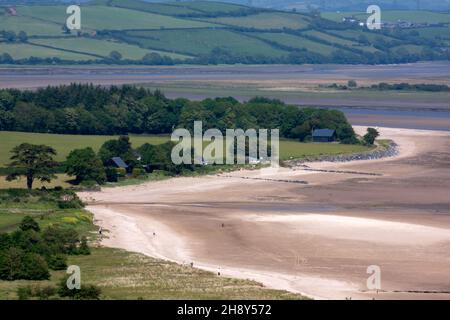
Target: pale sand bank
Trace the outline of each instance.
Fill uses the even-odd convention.
[[[450,182],[449,149],[450,134],[443,132],[380,128],[383,138],[392,139],[399,144],[400,154],[394,158],[343,163],[309,163],[310,168],[349,170],[380,173],[381,177],[334,174],[283,169],[274,173],[265,173],[265,178],[308,180],[308,186],[257,180],[245,180],[241,177],[259,177],[262,173],[255,171],[233,172],[230,177],[179,178],[136,186],[106,189],[99,193],[80,193],[81,197],[93,203],[88,208],[102,226],[110,231],[109,238],[104,240],[104,245],[139,252],[156,257],[189,264],[226,275],[257,280],[269,287],[302,293],[312,297],[325,299],[364,298],[415,298],[450,299],[450,264]],[[382,288],[387,293],[365,293],[366,269],[370,265],[380,265],[382,272]],[[436,293],[420,293],[429,290]],[[356,128],[360,132],[366,128]]]

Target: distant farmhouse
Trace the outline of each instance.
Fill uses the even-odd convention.
[[[331,142],[335,140],[335,136],[336,136],[335,130],[329,129],[315,129],[312,134],[313,142]]]
[[[12,7],[8,7],[7,9],[6,7],[6,13],[11,16],[17,16],[17,12],[16,8]]]

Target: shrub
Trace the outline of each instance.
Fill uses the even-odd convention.
[[[134,168],[132,172],[132,176],[136,178],[145,175],[145,170],[140,168]]]
[[[65,270],[67,267],[67,259],[65,255],[59,254],[53,254],[55,255],[51,255],[47,258],[47,262],[50,269],[55,270]]]
[[[75,300],[100,300],[101,290],[100,288],[94,285],[82,285],[80,289],[74,289],[70,290],[67,286],[67,281],[68,277],[66,277],[61,280],[57,291],[60,297],[66,297]]]
[[[29,300],[33,295],[32,290],[30,286],[26,286],[28,287],[19,287],[17,291],[18,300]]]
[[[116,173],[119,178],[124,177],[125,177],[127,172],[126,169],[122,168],[116,168],[115,171],[116,169]]]
[[[43,257],[37,254],[33,253],[26,253],[24,256],[21,269],[21,275],[20,279],[31,280],[49,280],[50,276],[47,263]]]
[[[106,169],[105,167],[106,178],[108,182],[117,182],[118,180],[118,176],[117,172],[115,168],[107,167]]]
[[[27,216],[25,217],[24,217],[19,227],[22,231],[32,230],[37,232],[41,231],[40,230],[39,224],[32,218],[33,217]]]
[[[77,198],[75,199],[76,198],[69,200],[58,200],[57,204],[60,209],[79,209],[84,207],[84,206],[81,200]]]
[[[37,298],[40,300],[47,300],[51,297],[56,295],[57,292],[56,287],[52,286],[42,286],[42,287],[38,285],[38,286],[31,287],[33,286],[19,287],[17,290],[18,299],[21,300],[28,300],[32,298]]]
[[[26,253],[22,250],[18,248],[13,247],[0,253],[0,279],[9,281],[22,279],[29,280],[47,280],[50,276],[47,263],[40,255],[33,253]]]
[[[78,249],[78,254],[83,255],[90,255],[91,252],[90,251],[86,237],[83,237],[81,241],[80,245]]]

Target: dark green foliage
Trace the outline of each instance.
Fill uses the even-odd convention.
[[[51,147],[43,145],[35,145],[24,143],[12,149],[12,156],[11,158],[12,162],[7,166],[11,169],[11,173],[7,176],[7,180],[10,181],[17,179],[21,176],[25,176],[27,180],[27,185],[28,189],[32,189],[33,182],[36,178],[42,182],[49,182],[56,177],[52,172],[52,168],[56,167],[57,163],[53,160],[53,156],[56,155],[56,151]]]
[[[40,230],[39,224],[31,217],[30,216],[26,216],[22,221],[19,227],[22,231],[25,231],[32,230],[36,232],[39,232]]]
[[[368,128],[367,130],[367,134],[365,135],[364,135],[363,139],[365,143],[365,144],[369,145],[373,145],[376,139],[379,135],[379,133],[376,129],[372,128]]]
[[[90,85],[72,85],[68,86],[50,87],[34,91],[0,90],[0,102],[3,95],[8,110],[14,117],[12,130],[23,131],[86,134],[92,133],[101,134],[167,134],[172,132],[175,127],[192,130],[194,121],[202,121],[204,129],[217,128],[223,132],[227,129],[240,128],[245,130],[251,128],[280,129],[280,137],[304,139],[309,136],[312,127],[327,127],[337,130],[341,126],[349,126],[347,121],[341,112],[315,109],[302,109],[287,105],[280,101],[262,98],[256,98],[244,103],[239,102],[233,98],[224,98],[208,99],[198,102],[181,99],[169,100],[159,91],[154,92],[130,86],[104,88]],[[132,169],[137,165],[135,156],[132,152],[128,138],[124,136],[119,139],[106,142],[98,153],[104,165],[113,157],[121,157]],[[115,181],[115,177],[111,170],[106,170],[107,181]],[[348,139],[345,135],[338,135],[338,139]]]
[[[20,229],[9,234],[0,234],[0,279],[9,281],[22,279],[27,280],[44,280],[50,278],[49,269],[56,270],[64,270],[67,266],[67,260],[66,255],[86,255],[90,254],[90,249],[86,237],[80,238],[78,232],[71,228],[54,225],[42,231],[34,220],[29,217],[25,217],[20,225]],[[25,288],[21,294],[26,296]]]
[[[104,165],[108,165],[110,161],[113,157],[120,157],[128,164],[131,162],[135,161],[135,156],[133,155],[132,148],[130,140],[128,136],[122,136],[118,138],[120,139],[106,141],[101,147],[99,151],[99,156]]]
[[[66,169],[65,172],[69,175],[76,177],[76,183],[78,184],[84,181],[94,181],[99,184],[103,184],[106,180],[106,175],[103,166],[102,162],[96,155],[92,148],[81,149],[73,150],[68,156],[65,165]]]
[[[28,252],[16,247],[12,247],[8,249],[0,252],[0,279],[9,281],[21,279],[28,280],[47,280],[50,276],[47,263],[44,258],[36,253]]]
[[[55,270],[65,270],[67,267],[67,258],[65,255],[61,254],[53,254],[55,255],[50,255],[47,259],[48,265],[50,269]]]
[[[118,174],[116,170],[116,168],[110,167],[106,167],[105,170],[106,178],[108,182],[118,182]]]
[[[72,289],[72,290],[67,287],[67,281],[68,277],[61,280],[57,291],[60,297],[63,297],[75,300],[99,300],[101,293],[101,289],[94,285],[84,285],[82,284],[80,289]]]
[[[35,285],[37,286],[33,286],[19,287],[17,291],[18,299],[21,300],[37,299],[40,300],[48,300],[53,297],[57,294],[57,289],[53,286],[47,285],[49,286],[45,286]]]

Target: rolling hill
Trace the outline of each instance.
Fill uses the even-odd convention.
[[[382,13],[390,22],[401,20],[416,23],[406,28],[386,28],[380,31],[371,31],[354,23],[342,22],[342,18],[350,15],[361,21],[366,20],[366,14],[357,12],[345,13],[326,13],[318,15],[251,7],[227,2],[198,1],[180,2],[146,2],[138,0],[95,0],[82,4],[81,30],[72,32],[63,29],[67,17],[65,5],[18,5],[14,7],[7,5],[0,6],[0,64],[144,64],[149,65],[237,63],[394,63],[441,59],[449,59],[450,14],[424,11],[391,11]]]

